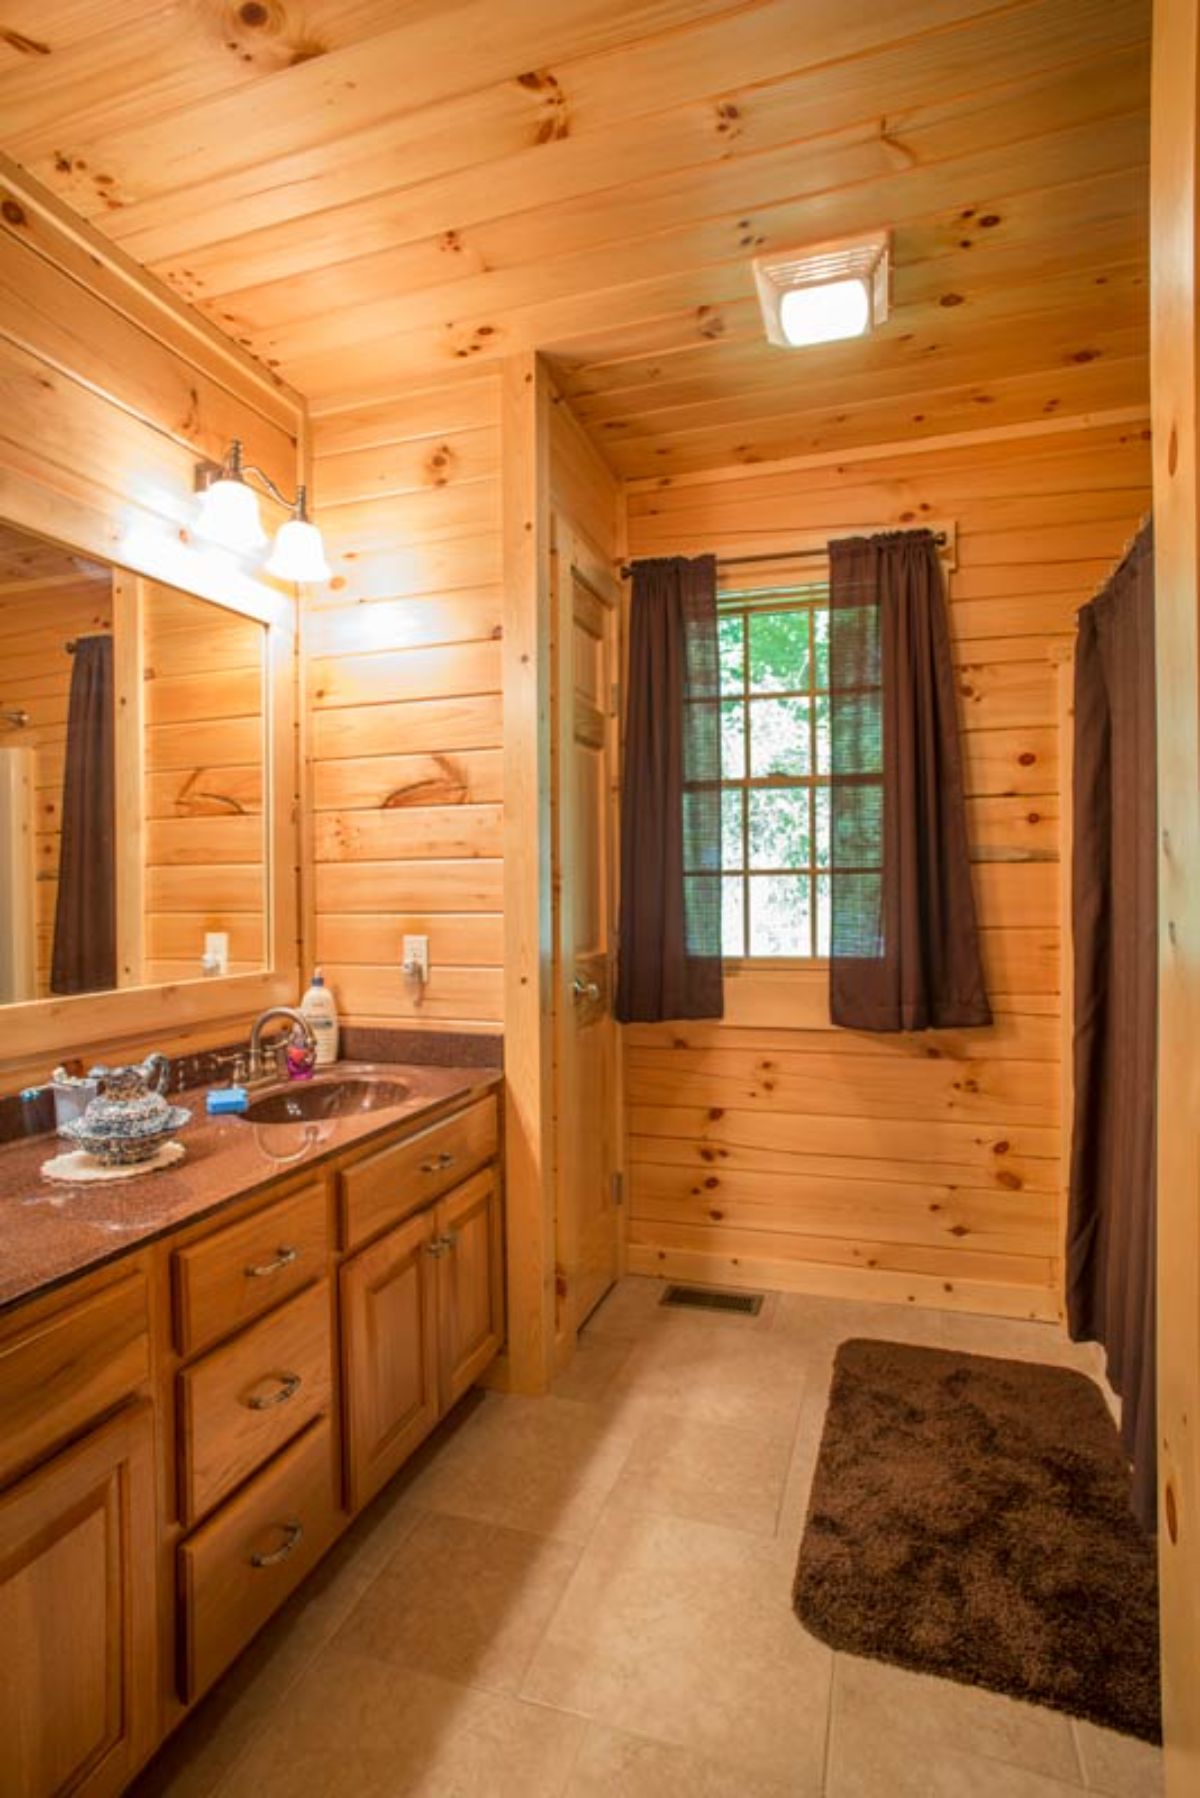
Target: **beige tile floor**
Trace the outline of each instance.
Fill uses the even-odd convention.
[[[137,1798],[673,1798],[1074,1798],[1154,1798],[1161,1790],[1159,1755],[1142,1744],[1003,1697],[833,1653],[805,1633],[790,1611],[790,1590],[835,1346],[848,1336],[874,1335],[1054,1361],[1095,1373],[1096,1360],[1050,1327],[773,1294],[755,1319],[662,1311],[655,1281],[624,1280],[587,1327],[574,1362],[547,1400],[475,1396],[358,1523],[303,1591],[235,1667],[137,1785]]]

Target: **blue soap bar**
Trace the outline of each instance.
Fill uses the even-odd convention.
[[[217,1088],[209,1091],[206,1098],[206,1109],[209,1114],[242,1113],[247,1109],[248,1101],[246,1090],[242,1087],[234,1086],[226,1088]]]

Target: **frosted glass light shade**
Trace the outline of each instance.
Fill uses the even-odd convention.
[[[294,517],[279,528],[271,555],[265,565],[266,572],[281,580],[306,584],[330,580],[332,572],[325,555],[321,533],[315,525]]]
[[[204,489],[201,495],[194,528],[197,534],[235,553],[250,553],[262,548],[267,540],[261,522],[257,497],[249,486],[242,480],[219,478]]]
[[[866,282],[858,277],[815,286],[793,288],[782,294],[779,304],[779,320],[786,342],[793,346],[812,345],[862,336],[871,324],[871,299]]]

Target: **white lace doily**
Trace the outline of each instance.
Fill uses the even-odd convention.
[[[88,1151],[81,1149],[59,1155],[45,1162],[41,1169],[42,1177],[53,1182],[69,1184],[121,1181],[170,1167],[178,1163],[186,1153],[185,1146],[173,1140],[167,1142],[151,1157],[143,1161],[126,1165],[106,1165]]]

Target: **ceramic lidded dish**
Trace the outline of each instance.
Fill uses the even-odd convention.
[[[161,1092],[149,1089],[146,1068],[129,1066],[104,1073],[100,1093],[89,1104],[82,1118],[63,1124],[60,1134],[107,1166],[130,1165],[151,1158],[170,1137],[192,1119],[189,1109],[172,1105]]]

